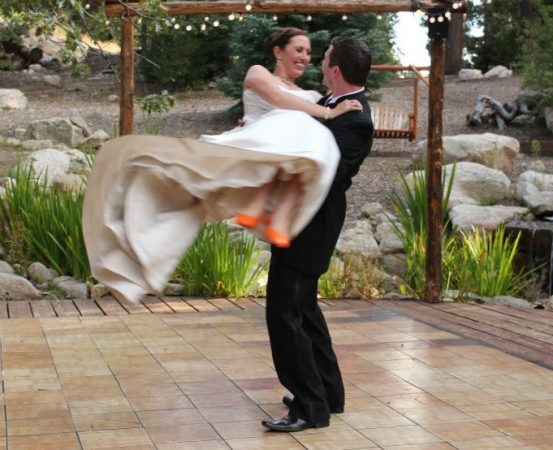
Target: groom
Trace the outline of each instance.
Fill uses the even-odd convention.
[[[331,90],[332,94],[321,99],[320,103],[332,108],[346,99],[356,99],[363,105],[363,111],[348,112],[326,122],[337,142],[341,155],[335,178],[325,201],[310,223],[293,241],[290,248],[273,247],[267,289],[266,317],[274,365],[280,381],[294,396],[284,396],[283,401],[289,408],[289,414],[279,419],[262,421],[263,426],[273,431],[291,432],[329,426],[330,413],[341,413],[344,409],[344,388],[338,364],[324,317],[317,303],[317,286],[319,278],[327,269],[345,219],[346,207],[346,192],[372,146],[373,128],[370,111],[364,92],[364,87],[371,65],[370,50],[359,40],[349,37],[338,37],[333,39],[322,62],[323,84]]]

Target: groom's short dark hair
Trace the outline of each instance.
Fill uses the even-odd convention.
[[[352,37],[344,37],[340,36],[332,39],[331,43],[332,47],[332,51],[329,58],[329,66],[332,67],[338,66],[344,79],[349,83],[355,85],[363,86],[367,79],[371,66],[371,54],[369,49],[364,43],[357,39]]]

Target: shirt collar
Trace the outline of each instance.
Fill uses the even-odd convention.
[[[364,91],[364,88],[361,88],[361,89],[344,94],[337,96],[332,95],[326,100],[326,104],[335,103],[337,102],[337,100],[343,97],[359,93]]]

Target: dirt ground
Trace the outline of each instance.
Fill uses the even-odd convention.
[[[42,79],[43,75],[54,73],[46,70],[32,74],[21,72],[0,72],[0,88],[18,88],[25,94],[29,102],[25,110],[0,111],[0,136],[11,137],[16,128],[24,128],[33,120],[57,116],[68,117],[70,110],[78,110],[93,130],[102,129],[111,135],[118,121],[119,107],[118,100],[110,101],[108,96],[120,94],[118,80],[107,64],[100,61],[96,66],[95,74],[85,79],[76,80],[66,71],[56,72],[62,79],[59,87],[48,85]],[[427,134],[427,117],[428,89],[421,83],[421,95],[419,105],[419,142],[411,143],[405,140],[375,140],[372,152],[363,165],[348,194],[349,206],[346,226],[359,215],[360,207],[367,202],[378,201],[389,205],[391,194],[390,184],[398,171],[409,172],[411,165],[411,155],[414,149]],[[501,132],[490,126],[471,128],[466,125],[465,116],[472,111],[478,94],[486,94],[502,101],[512,101],[522,89],[522,80],[518,77],[503,79],[484,79],[469,81],[459,81],[456,76],[446,77],[443,123],[444,136],[458,134],[492,132],[513,136],[522,141],[537,139],[553,139],[542,130],[532,127],[509,127]],[[175,106],[163,120],[162,135],[196,137],[202,134],[214,134],[232,128],[238,118],[227,110],[236,102],[211,88],[205,90],[174,93],[177,101]],[[412,82],[408,80],[396,80],[380,90],[382,103],[411,111],[412,106]],[[24,154],[0,147],[0,177],[14,166]],[[160,90],[146,85],[138,79],[137,84],[137,97]],[[522,155],[516,164],[513,177],[524,170],[532,157]],[[541,157],[547,166],[553,174],[553,157]],[[138,132],[141,127],[141,113],[136,107],[135,116]]]

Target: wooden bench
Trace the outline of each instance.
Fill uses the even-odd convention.
[[[408,70],[414,72],[416,76],[413,79],[413,98],[412,111],[406,111],[393,107],[378,103],[373,103],[371,106],[372,117],[375,129],[374,134],[374,138],[401,139],[407,139],[410,141],[417,139],[417,129],[419,90],[419,80],[421,79],[428,85],[426,78],[421,74],[420,70],[427,70],[430,68],[424,67],[385,65],[374,65],[370,70],[383,71],[404,71]]]

